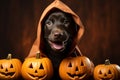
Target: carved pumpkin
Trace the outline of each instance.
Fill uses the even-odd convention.
[[[83,80],[87,79],[90,75],[92,75],[93,70],[94,66],[93,64],[87,57],[83,56],[79,56],[75,57],[69,57],[63,60],[60,65],[59,70],[60,77],[64,80]]]
[[[118,65],[114,64],[110,64],[110,62],[107,58],[107,60],[105,60],[105,64],[101,64],[96,66],[94,70],[94,79],[97,80],[120,80],[119,76],[120,78],[120,67]]]
[[[24,79],[29,80],[47,80],[51,78],[53,74],[53,70],[51,61],[47,58],[45,56],[44,58],[42,57],[41,59],[39,53],[37,53],[36,58],[29,58],[25,59],[24,63],[23,63],[21,71],[22,75],[24,78]]]
[[[4,59],[0,60],[0,80],[2,79],[3,80],[13,80],[18,79],[19,76],[20,78],[21,71],[20,73],[21,69],[21,66],[22,64],[20,60],[19,59],[15,59],[14,57],[14,59],[10,57],[13,55],[9,54],[8,55],[7,59]]]

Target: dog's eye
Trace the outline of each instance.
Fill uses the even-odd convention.
[[[68,21],[70,20],[64,20],[63,25],[64,23],[67,27],[68,26],[70,22]]]
[[[46,24],[46,26],[51,26],[53,24],[52,21],[47,21]]]

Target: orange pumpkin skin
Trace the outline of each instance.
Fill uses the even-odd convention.
[[[11,54],[8,54],[9,57],[10,55],[10,59],[4,59],[0,60],[0,80],[14,80],[18,79],[21,75],[21,68],[22,64],[20,60],[16,58],[11,58]]]
[[[83,56],[79,56],[75,57],[69,57],[63,60],[60,65],[59,69],[59,73],[62,80],[85,80],[90,76],[92,75],[94,67],[94,65],[87,57]]]
[[[95,67],[94,72],[94,79],[97,80],[120,80],[120,67],[116,64],[108,64],[104,63],[106,64],[100,64]]]
[[[38,58],[40,59],[34,58],[29,58],[25,59],[24,63],[23,63],[21,71],[22,75],[25,80],[50,80],[50,78],[51,78],[53,74],[53,70],[51,61],[47,58],[43,57],[45,58]]]

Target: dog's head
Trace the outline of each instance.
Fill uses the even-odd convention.
[[[63,11],[58,10],[58,11],[53,12],[47,16],[47,17],[44,21],[44,37],[46,42],[48,42],[45,44],[49,44],[48,45],[51,49],[52,50],[57,52],[61,52],[67,49],[68,51],[69,49],[72,44],[73,40],[76,35],[77,31],[77,27],[71,15],[67,13],[61,12]]]

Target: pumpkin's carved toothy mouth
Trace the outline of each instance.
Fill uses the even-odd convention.
[[[67,73],[70,77],[75,78],[82,79],[87,75],[85,74],[75,74]]]
[[[8,73],[4,72],[0,72],[2,75],[8,76],[12,76],[16,73],[14,72],[6,72]]]
[[[33,78],[38,79],[44,78],[48,75],[45,75],[45,74],[41,76],[37,75],[34,75],[30,73],[27,74]]]
[[[112,80],[112,78],[99,78],[102,80]]]

